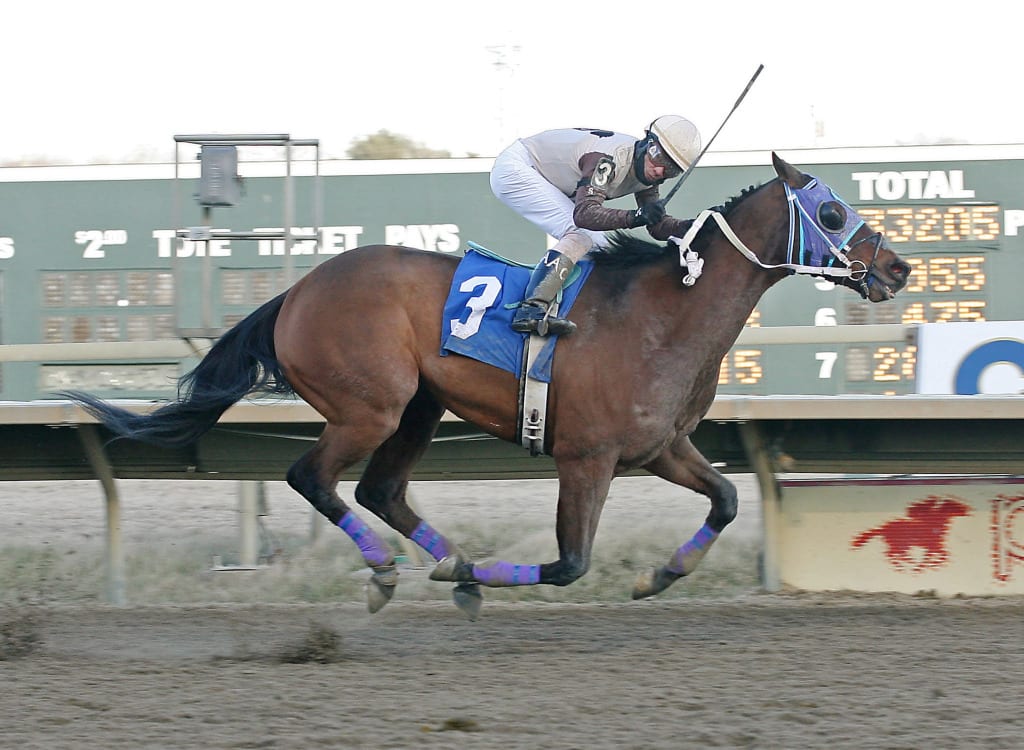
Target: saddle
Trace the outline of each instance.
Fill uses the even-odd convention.
[[[511,330],[511,323],[516,309],[521,302],[533,267],[504,257],[474,242],[468,242],[468,248],[455,273],[444,308],[441,330],[441,357],[456,353],[514,373],[520,380],[519,408],[522,443],[534,456],[543,452],[547,388],[551,378],[551,367],[558,339],[527,335]],[[559,303],[562,316],[569,312],[592,269],[592,263],[584,257],[576,266],[563,287]]]

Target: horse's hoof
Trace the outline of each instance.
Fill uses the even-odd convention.
[[[367,599],[368,609],[371,614],[376,613],[386,605],[392,598],[396,588],[398,577],[396,565],[375,567],[373,574],[367,584]]]
[[[636,600],[653,596],[665,590],[681,576],[662,568],[651,568],[640,573],[635,582],[632,594],[632,599]]]
[[[465,613],[470,621],[475,621],[477,618],[483,603],[483,596],[479,585],[475,583],[461,583],[453,588],[453,601],[457,607]]]
[[[441,559],[429,575],[430,580],[449,582],[472,582],[472,564],[466,560],[461,552],[456,552]]]

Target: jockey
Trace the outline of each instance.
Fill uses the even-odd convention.
[[[652,238],[663,241],[683,234],[690,223],[667,215],[657,187],[665,180],[680,176],[693,163],[700,151],[700,134],[692,123],[676,114],[655,118],[642,138],[600,129],[555,129],[517,140],[496,157],[490,176],[491,188],[499,200],[558,240],[535,267],[511,326],[516,331],[537,333],[541,322],[547,318],[547,333],[566,335],[577,328],[570,320],[548,316],[548,309],[576,263],[593,247],[607,245],[606,231],[646,226]],[[637,203],[636,210],[605,208],[603,202],[633,193]]]

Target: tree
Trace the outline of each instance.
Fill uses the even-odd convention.
[[[434,158],[451,158],[450,151],[430,149],[402,135],[393,133],[385,129],[381,129],[376,133],[354,140],[346,151],[346,155],[352,159],[411,159]]]

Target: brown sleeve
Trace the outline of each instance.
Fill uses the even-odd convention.
[[[682,237],[689,228],[693,221],[692,219],[683,220],[670,216],[665,216],[658,224],[648,227],[648,231],[652,238],[661,241],[667,241],[671,236]]]

